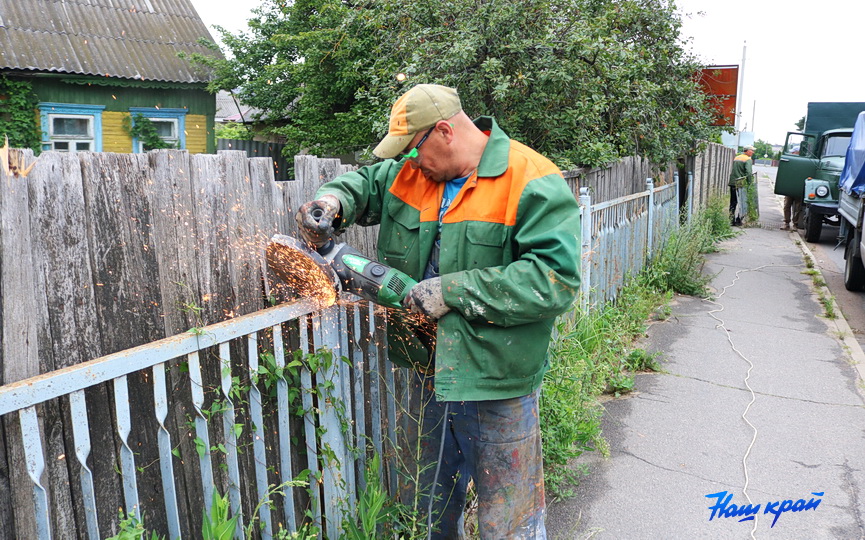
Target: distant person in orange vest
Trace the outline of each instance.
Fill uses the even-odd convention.
[[[743,153],[735,156],[729,182],[730,190],[730,202],[729,211],[732,226],[742,226],[742,220],[747,214],[747,200],[746,191],[747,187],[752,181],[753,176],[752,157],[756,149],[752,146],[745,146]]]

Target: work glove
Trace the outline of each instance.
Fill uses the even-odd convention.
[[[415,313],[423,314],[432,319],[436,320],[440,318],[450,311],[450,307],[445,304],[442,288],[441,277],[436,277],[431,279],[423,280],[411,288],[402,303],[404,307]]]
[[[339,200],[333,195],[324,195],[316,200],[307,202],[301,206],[296,215],[296,220],[300,235],[308,242],[319,248],[327,244],[334,232],[333,221],[339,217],[341,208]]]

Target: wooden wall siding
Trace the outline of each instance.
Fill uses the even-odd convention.
[[[132,137],[124,127],[124,120],[130,117],[129,113],[105,111],[103,115],[103,151],[115,153],[132,153]],[[202,115],[186,115],[186,150],[191,154],[206,153],[208,149],[207,117]]]
[[[204,153],[208,152],[207,141],[208,143],[207,117],[200,115],[187,115],[185,122],[186,130],[186,148],[191,154]]]
[[[713,196],[723,196],[729,193],[728,181],[736,151],[715,143],[708,143],[706,149],[693,157],[693,174],[691,190],[693,203],[693,211],[696,212],[705,207]]]
[[[268,238],[278,230],[283,196],[268,167],[237,152],[192,155],[181,151],[157,151],[144,155],[100,153],[66,154],[45,151],[27,178],[3,176],[0,191],[2,206],[2,322],[2,383],[7,383],[185,331],[189,329],[266,307],[262,284],[266,279],[263,250]],[[46,455],[51,456],[47,481],[51,507],[58,509],[52,529],[70,537],[83,530],[84,516],[76,506],[77,474],[57,456],[74,456],[62,403],[51,402],[43,408]],[[32,497],[23,486],[17,445],[9,445],[3,469],[12,473],[11,483],[0,482],[0,520],[0,537],[34,537],[26,513],[13,510],[32,508]],[[99,519],[109,537],[122,496],[115,468],[116,456],[103,452],[91,461],[101,504]],[[94,447],[114,448],[109,388],[97,387],[88,392]],[[137,416],[133,446],[141,463],[153,463],[156,444],[152,415]],[[130,380],[133,410],[152,410],[152,396],[141,381]],[[184,500],[200,501],[200,481],[181,468],[178,481]],[[142,505],[159,498],[159,480],[145,472],[139,486]],[[171,424],[179,433],[192,412],[188,398],[175,400]],[[197,454],[188,437],[175,436],[184,459],[195,459]],[[201,517],[198,511],[185,515],[185,531],[198,531]],[[185,376],[174,366],[170,375],[173,388]],[[161,512],[149,512],[148,520],[161,529]],[[16,440],[16,427],[7,422],[6,441]]]
[[[0,384],[6,384],[261,309],[282,295],[269,276],[263,250],[273,233],[296,235],[295,212],[321,184],[352,168],[337,161],[301,155],[295,158],[296,181],[275,182],[270,158],[247,158],[244,152],[226,150],[215,155],[161,149],[145,154],[43,152],[27,178],[0,174]],[[50,495],[53,532],[59,538],[83,538],[86,528],[80,501],[79,469],[70,433],[68,402],[63,399],[40,406],[48,468],[44,480]],[[170,410],[166,425],[180,454],[174,466],[184,537],[200,537],[202,499],[201,478],[197,468],[182,466],[199,460],[188,422],[195,417],[187,377],[180,361],[169,366]],[[113,431],[113,388],[101,385],[87,390],[92,445],[100,451],[90,457],[99,505],[100,532],[103,538],[117,533],[117,508],[123,505],[122,485],[116,470],[118,448]],[[17,417],[11,413],[0,422],[0,539],[35,537],[31,484],[24,468]],[[155,421],[152,414],[136,414],[129,442],[142,469],[139,479],[139,496],[149,526],[165,534],[165,517],[156,501],[161,500]],[[645,190],[645,177],[660,175],[648,164],[635,158],[602,170],[583,171],[571,178],[594,188],[598,201]],[[723,190],[733,156],[716,147],[695,161],[701,166],[694,183]],[[153,411],[153,394],[143,373],[129,377],[132,411]],[[369,256],[375,256],[377,227],[354,227],[341,238]],[[218,395],[220,364],[208,357],[202,361],[209,406]],[[370,330],[361,318],[358,335],[344,338],[353,345],[383,339],[380,329]],[[394,373],[383,364],[364,383],[371,391],[382,381],[394,381]],[[372,408],[365,414],[371,430],[395,430],[394,424],[374,416]],[[254,479],[252,450],[239,456],[244,478]],[[216,486],[225,493],[227,480],[218,455],[214,464]],[[243,480],[244,501],[256,501],[254,481]],[[11,151],[28,165],[35,159],[30,151]],[[246,438],[254,432],[248,417],[240,414]],[[297,326],[285,337],[292,347],[298,346]],[[242,367],[247,353],[241,348],[231,354]],[[292,425],[292,435],[302,437],[303,427]],[[399,376],[390,389],[399,396]],[[297,500],[297,511],[303,513],[305,501]],[[293,461],[302,468],[305,456]],[[365,358],[353,356],[355,365]]]
[[[96,84],[71,84],[60,78],[32,78],[20,77],[33,83],[34,90],[41,101],[63,103],[101,105],[105,105],[107,111],[126,112],[133,107],[187,108],[191,114],[210,116],[215,115],[216,107],[215,95],[208,92],[203,88],[196,89],[170,88],[143,88],[132,86],[102,86],[107,80],[103,77],[96,79]]]
[[[132,153],[132,139],[131,135],[124,127],[124,119],[129,118],[129,113],[106,111],[103,114],[103,151],[113,153]]]

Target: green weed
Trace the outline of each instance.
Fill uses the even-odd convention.
[[[570,493],[569,488],[579,482],[581,472],[568,466],[569,461],[587,451],[595,450],[602,451],[607,446],[602,436],[600,422],[602,410],[596,398],[604,393],[622,394],[631,391],[634,385],[633,377],[629,372],[629,348],[635,339],[645,334],[647,320],[659,305],[668,302],[669,294],[647,286],[641,279],[633,279],[624,287],[616,301],[587,313],[577,312],[574,317],[565,319],[559,325],[559,339],[553,344],[551,366],[545,377],[540,403],[544,451],[545,480],[547,488],[554,497],[567,497]]]
[[[659,353],[655,353],[651,354],[644,350],[639,348],[630,352],[626,360],[626,364],[631,371],[654,371],[656,372],[661,370],[660,366],[657,360]]]
[[[819,297],[822,304],[824,308],[824,313],[827,319],[833,319],[837,318],[837,314],[835,310],[834,296],[826,295],[821,292]]]
[[[151,532],[150,536],[147,536],[142,517],[141,521],[135,516],[134,512],[130,512],[128,516],[124,517],[124,513],[122,508],[119,513],[119,517],[120,521],[118,534],[105,539],[108,540],[161,540],[165,537],[161,537],[155,532]]]
[[[751,223],[755,223],[759,220],[758,205],[758,198],[757,183],[756,180],[746,185],[746,196],[748,208],[746,220]]]
[[[381,528],[382,530],[387,525],[393,525],[397,510],[393,505],[382,482],[380,456],[376,453],[368,464],[365,474],[366,483],[364,492],[360,494],[357,504],[356,514],[343,522],[344,538],[351,540],[364,540],[377,537]]]
[[[214,489],[211,512],[210,516],[204,515],[202,526],[202,536],[204,540],[230,540],[234,537],[234,533],[237,526],[238,515],[229,517],[229,507],[228,494],[220,496],[218,492]]]
[[[719,241],[734,237],[737,233],[730,224],[729,211],[725,198],[721,197],[712,197],[708,202],[707,207],[696,215],[696,219],[704,222],[707,228],[707,232],[711,241],[707,247],[707,252],[716,251],[715,243]]]

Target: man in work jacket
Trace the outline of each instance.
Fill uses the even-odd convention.
[[[322,186],[315,199],[302,206],[297,217],[302,236],[320,246],[335,228],[338,232],[352,224],[379,225],[378,259],[420,281],[407,295],[405,306],[438,321],[434,350],[429,350],[392,313],[389,329],[390,359],[399,365],[415,368],[415,391],[422,392],[421,462],[415,486],[434,538],[462,538],[463,511],[469,477],[474,478],[479,502],[478,514],[481,538],[545,538],[543,473],[538,411],[539,388],[548,365],[547,351],[555,317],[569,309],[579,288],[579,207],[558,168],[543,156],[507,136],[489,116],[474,121],[465,114],[455,89],[437,85],[417,85],[398,99],[391,111],[389,132],[373,152],[385,161],[343,175]],[[326,218],[316,221],[310,213],[323,209]]]
[[[747,185],[751,183],[753,174],[752,169],[752,157],[755,151],[755,147],[751,146],[745,146],[742,154],[737,155],[734,160],[729,181],[730,193],[730,204],[729,208],[731,225],[738,226],[742,224],[742,220],[747,214]]]

